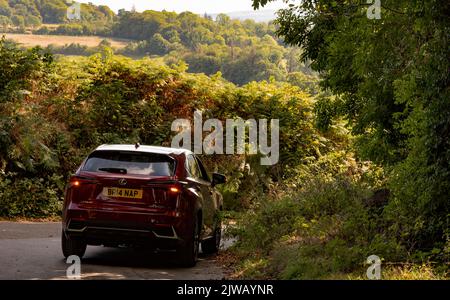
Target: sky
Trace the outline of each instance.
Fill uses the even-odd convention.
[[[252,5],[252,0],[129,0],[125,1],[115,0],[77,0],[80,2],[86,3],[90,2],[97,5],[106,5],[116,12],[122,8],[129,10],[135,5],[137,11],[152,10],[160,11],[165,10],[178,12],[189,11],[200,14],[207,13],[211,14],[218,13],[224,13],[253,10]],[[264,9],[279,9],[287,6],[281,0],[265,5]]]

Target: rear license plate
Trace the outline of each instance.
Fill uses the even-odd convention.
[[[122,188],[108,187],[104,187],[102,193],[104,196],[111,197],[129,198],[136,199],[142,199],[143,191],[144,190],[138,189],[128,189]]]

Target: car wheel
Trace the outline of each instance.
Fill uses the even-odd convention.
[[[219,249],[221,240],[221,227],[219,223],[219,227],[218,225],[215,230],[214,237],[204,240],[201,244],[203,253],[208,254],[218,253]]]
[[[192,237],[186,241],[185,245],[180,248],[178,252],[180,256],[180,262],[183,267],[194,267],[198,259],[199,248],[200,244],[200,233],[198,224],[198,220],[199,219],[195,218],[192,231]]]
[[[68,237],[62,230],[62,235],[61,239],[62,250],[64,257],[68,257],[72,255],[76,255],[77,256],[81,259],[84,255],[87,247],[87,244],[83,241],[79,239],[75,239]]]

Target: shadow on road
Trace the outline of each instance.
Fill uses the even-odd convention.
[[[128,248],[112,248],[97,246],[88,246],[88,252],[82,260],[82,264],[96,265],[116,267],[141,268],[158,268],[171,269],[180,268],[176,254],[172,252],[159,252],[157,253],[151,250]],[[214,259],[215,255],[208,255],[200,253],[199,256],[199,261]]]
[[[175,253],[155,253],[150,250],[127,248],[110,248],[95,246],[88,246],[85,256],[81,262],[81,279],[186,279],[199,280],[214,279],[219,280],[224,278],[225,274],[215,255],[206,255],[200,254],[200,260],[194,268],[183,268],[178,265]],[[67,274],[74,262],[67,262],[62,256],[60,235],[61,223],[32,223],[0,222],[0,267],[1,265],[0,279],[68,279]],[[224,248],[231,242],[225,240]]]

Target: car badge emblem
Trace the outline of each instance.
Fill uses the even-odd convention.
[[[126,179],[120,179],[118,182],[120,185],[125,186],[127,183]]]

